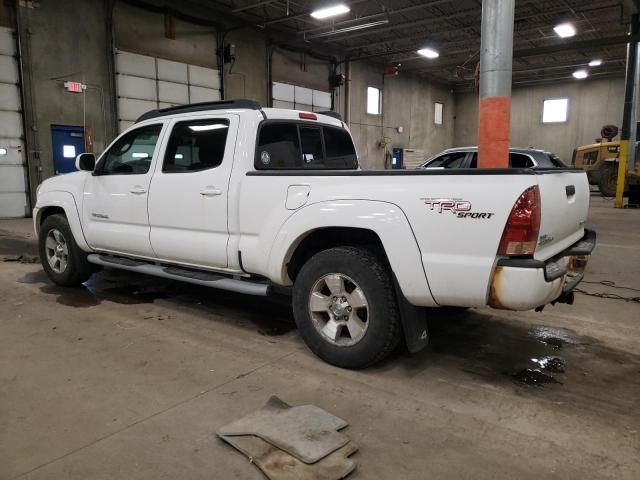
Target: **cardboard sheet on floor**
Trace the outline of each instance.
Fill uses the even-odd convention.
[[[288,453],[303,463],[311,464],[317,462],[333,452],[344,446],[349,442],[349,438],[337,431],[347,426],[347,422],[314,405],[305,405],[293,407],[273,395],[262,408],[222,428],[216,433],[226,441],[230,441],[228,437],[236,437],[250,435],[257,436],[275,447]]]
[[[357,463],[348,457],[357,451],[357,447],[352,441],[313,464],[306,464],[284,451],[277,448],[258,437],[250,435],[238,436],[221,437],[228,443],[246,455],[252,463],[256,465],[270,480],[341,480],[355,470]]]

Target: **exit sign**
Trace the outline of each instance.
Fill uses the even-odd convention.
[[[85,85],[80,82],[67,81],[63,83],[65,88],[66,89],[70,92],[77,93],[81,93],[86,89],[86,85]]]

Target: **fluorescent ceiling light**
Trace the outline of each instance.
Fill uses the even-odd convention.
[[[596,67],[601,65],[602,64],[602,60],[600,59],[595,59],[589,62],[589,64],[590,67]]]
[[[351,10],[349,7],[343,4],[339,4],[319,9],[312,12],[311,16],[317,19],[323,19],[347,13]]]
[[[428,58],[433,59],[437,58],[439,57],[439,53],[433,49],[429,48],[425,48],[418,50],[417,53]]]
[[[318,33],[310,35],[305,34],[304,36],[305,40],[310,39],[332,36],[335,35],[373,27],[387,24],[389,21],[387,18],[382,20],[378,21],[346,27],[341,29],[332,30],[325,32]]]
[[[133,154],[132,152],[132,158],[148,158],[149,156],[149,154],[147,153],[138,152],[134,152]]]
[[[578,70],[574,72],[573,73],[574,78],[579,79],[584,79],[588,77],[588,72],[585,70]]]
[[[554,26],[554,30],[559,37],[564,38],[572,37],[576,35],[576,30],[574,26],[570,23],[565,23]]]
[[[210,125],[195,125],[189,126],[190,130],[197,132],[214,130],[228,128],[228,126],[224,124],[212,124]]]

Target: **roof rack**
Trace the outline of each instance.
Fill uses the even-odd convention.
[[[341,121],[343,120],[341,115],[337,112],[333,111],[317,111],[313,113],[324,115],[335,118]]]
[[[184,113],[213,110],[236,109],[244,109],[259,110],[262,108],[259,102],[248,99],[235,99],[229,100],[196,103],[176,106],[153,110],[145,113],[136,120],[136,123],[146,120],[175,114]]]

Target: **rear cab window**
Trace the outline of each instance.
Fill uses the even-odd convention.
[[[255,169],[262,170],[295,169],[308,170],[325,170],[358,169],[357,156],[353,142],[348,132],[341,128],[309,122],[298,122],[271,120],[262,123],[258,133],[255,162]]]

